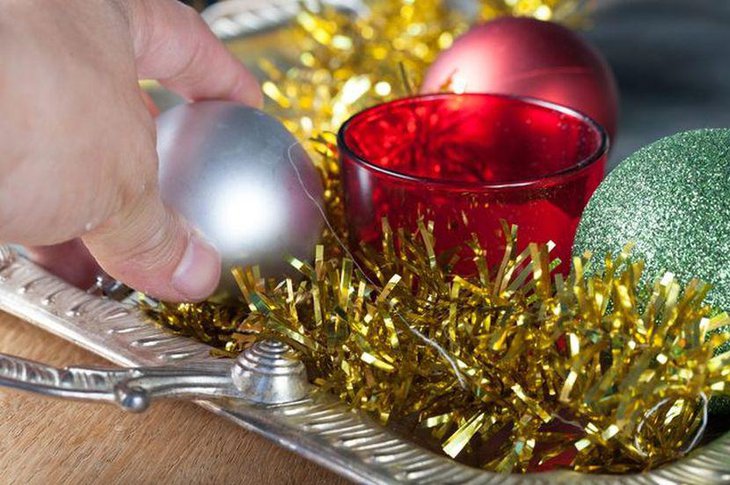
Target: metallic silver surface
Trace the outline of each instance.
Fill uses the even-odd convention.
[[[285,258],[290,255],[305,261],[312,257],[323,226],[323,219],[317,206],[322,204],[322,185],[319,175],[302,147],[278,120],[258,110],[237,103],[221,101],[207,101],[176,106],[157,118],[160,190],[163,200],[182,214],[206,236],[220,251],[223,264],[220,291],[234,295],[239,293],[230,271],[233,266],[259,265],[264,276],[279,276],[294,271]]]
[[[165,397],[170,398],[193,398],[231,396],[241,396],[240,392],[233,384],[230,374],[230,363],[224,362],[183,366],[113,369],[80,368],[70,367],[60,369],[16,357],[0,354],[0,385],[21,390],[59,398],[99,401],[117,404],[125,410],[133,412],[142,412],[147,408],[153,398]]]
[[[648,473],[628,475],[585,475],[565,471],[523,475],[501,475],[461,465],[446,457],[432,453],[378,425],[361,413],[353,411],[330,395],[311,390],[303,399],[283,404],[257,404],[241,399],[224,398],[197,402],[201,406],[355,481],[365,483],[394,483],[399,482],[444,484],[459,483],[486,484],[551,483],[642,484],[701,484],[730,482],[730,433],[691,453],[684,459]],[[137,366],[175,365],[198,368],[221,363],[209,357],[210,347],[180,337],[170,335],[146,322],[135,309],[118,302],[88,294],[63,282],[24,258],[18,256],[8,247],[0,246],[0,308],[51,332],[74,342],[120,365]],[[53,371],[45,378],[56,383]],[[49,369],[37,368],[39,374]]]
[[[124,366],[148,365],[152,366],[169,365],[184,361],[186,363],[215,361],[210,356],[210,348],[186,338],[163,333],[143,320],[142,316],[134,307],[87,293],[51,275],[26,259],[17,255],[11,247],[0,245],[0,308],[80,346],[105,357],[111,361]]]
[[[112,278],[104,273],[103,274],[97,275],[95,283],[91,287],[87,289],[87,292],[95,295],[108,297],[118,301],[128,297],[134,293],[134,290],[128,287],[121,282]]]
[[[247,400],[259,403],[268,404],[286,403],[302,399],[309,394],[310,388],[305,368],[302,362],[293,358],[291,348],[286,344],[276,341],[263,341],[255,344],[240,355],[236,360],[231,373],[233,384]]]
[[[173,366],[141,367],[122,369],[81,368],[71,367],[60,369],[36,362],[0,353],[0,386],[8,387],[53,397],[113,403],[132,413],[145,411],[153,398],[203,399],[230,397],[263,404],[292,402],[305,398],[310,391],[303,363],[293,358],[290,348],[285,344],[274,341],[263,341],[256,343],[244,352],[234,361],[226,360]]]

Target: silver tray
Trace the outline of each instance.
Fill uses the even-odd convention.
[[[352,410],[332,396],[321,393],[310,393],[302,399],[282,404],[257,404],[243,399],[225,398],[197,401],[198,405],[352,480],[362,483],[409,483],[553,483],[574,482],[623,484],[730,483],[730,432],[692,453],[684,459],[647,473],[622,475],[588,475],[565,471],[518,475],[497,474],[466,466],[425,449],[377,424],[362,413]],[[221,363],[210,356],[210,347],[183,337],[175,336],[146,322],[143,316],[133,305],[93,295],[73,287],[21,256],[12,247],[0,245],[0,309],[12,314],[95,353],[118,365],[137,367],[174,366],[183,369]],[[282,25],[296,13],[296,2],[258,3],[236,1],[219,4],[205,16],[214,28],[218,25],[235,38]]]
[[[303,399],[286,404],[262,405],[235,399],[221,399],[197,402],[200,406],[344,476],[360,483],[467,483],[476,484],[499,483],[544,483],[583,482],[613,484],[724,483],[730,481],[730,432],[708,445],[693,452],[685,459],[648,473],[628,475],[588,475],[565,471],[518,475],[504,475],[472,468],[426,450],[377,424],[361,413],[351,410],[333,397],[319,393],[313,393]],[[182,368],[219,361],[210,356],[211,347],[183,337],[172,335],[146,322],[142,314],[132,305],[92,295],[68,284],[18,254],[10,246],[0,246],[0,309],[14,315],[122,366],[178,366]]]

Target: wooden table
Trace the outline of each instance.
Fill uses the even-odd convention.
[[[0,483],[68,483],[186,483],[238,483],[249,484],[286,483],[298,484],[317,483],[345,484],[345,480],[320,467],[190,403],[175,401],[154,403],[146,413],[139,415],[128,414],[113,406],[56,400],[0,388]],[[0,351],[58,366],[71,365],[105,366],[110,364],[90,353],[0,311]]]

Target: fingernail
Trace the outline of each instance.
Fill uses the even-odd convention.
[[[219,254],[213,246],[196,234],[192,234],[189,239],[187,248],[172,277],[172,286],[185,297],[191,301],[201,300],[209,296],[216,288],[220,279],[221,263]]]

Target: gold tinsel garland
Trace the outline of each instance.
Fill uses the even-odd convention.
[[[326,257],[324,247],[319,245],[313,265],[292,261],[305,277],[302,281],[266,282],[257,276],[255,267],[234,272],[248,304],[248,314],[211,304],[150,307],[149,314],[168,327],[238,352],[258,338],[281,338],[298,350],[316,384],[396,429],[420,437],[421,441],[463,462],[497,471],[529,471],[564,465],[579,471],[623,472],[648,469],[682,456],[696,444],[705,424],[704,406],[709,395],[730,391],[730,352],[713,357],[713,349],[725,342],[727,335],[714,335],[707,340],[708,333],[730,322],[726,314],[708,317],[710,309],[701,304],[709,286],[694,280],[682,290],[670,273],[657,281],[650,293],[637,287],[643,264],[628,261],[626,253],[605,260],[602,273],[587,278],[583,270],[589,259],[577,257],[570,277],[550,277],[549,247],[533,245],[518,255],[515,251],[515,227],[507,232],[507,250],[502,265],[490,274],[480,248],[472,243],[479,274],[473,278],[454,277],[434,255],[432,231],[423,223],[415,236],[386,228],[383,247],[363,257],[364,273],[351,258]]]
[[[262,86],[268,100],[267,111],[278,116],[300,140],[306,140],[326,132],[336,132],[342,122],[360,110],[401,94],[411,94],[420,83],[423,73],[441,51],[449,47],[456,38],[467,30],[472,22],[463,11],[451,7],[447,0],[371,0],[356,14],[321,5],[317,10],[304,9],[297,17],[290,42],[298,47],[296,57],[280,64],[264,58],[258,61],[258,67],[267,79]],[[519,15],[575,23],[583,21],[585,0],[476,0],[477,20],[486,20],[503,15]]]
[[[303,276],[302,281],[263,281],[253,267],[235,271],[247,305],[193,304],[146,306],[147,315],[163,326],[217,347],[221,356],[234,355],[258,338],[284,339],[298,350],[316,384],[390,426],[462,462],[492,470],[520,472],[562,467],[588,472],[623,472],[648,469],[677,458],[696,444],[705,426],[705,403],[710,396],[730,392],[730,352],[713,357],[713,350],[728,337],[712,331],[730,322],[726,314],[712,316],[701,303],[708,286],[694,280],[682,290],[669,273],[647,291],[637,286],[642,265],[624,254],[601,262],[595,276],[585,276],[588,257],[576,259],[570,277],[552,276],[548,247],[533,245],[518,255],[515,249],[516,230],[505,226],[507,249],[501,267],[487,270],[483,248],[469,241],[480,273],[471,279],[451,275],[449,262],[435,255],[432,228],[424,221],[415,235],[386,227],[382,249],[362,248],[354,261],[339,242],[346,239],[336,152],[332,133],[351,114],[399,93],[408,93],[433,58],[469,26],[463,17],[437,0],[375,0],[357,17],[326,8],[301,12],[293,33],[302,52],[292,67],[263,61],[261,65],[269,80],[263,85],[270,107],[300,139],[305,141],[323,175],[330,226],[311,264],[292,260]],[[575,11],[584,2],[527,0],[481,1],[482,19],[504,14],[530,15],[545,19]]]

